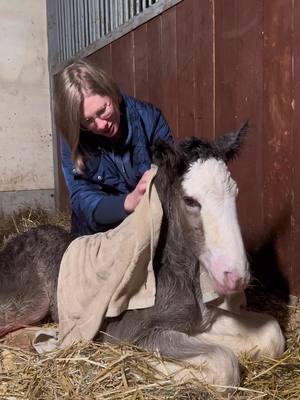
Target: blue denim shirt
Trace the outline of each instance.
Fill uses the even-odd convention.
[[[77,174],[72,161],[71,150],[65,139],[61,136],[61,152],[63,172],[69,193],[72,212],[72,231],[80,235],[93,233],[107,230],[116,226],[128,215],[124,208],[124,202],[127,194],[134,189],[144,172],[150,168],[152,160],[151,146],[158,137],[168,142],[173,142],[169,126],[159,109],[148,103],[140,101],[123,93],[120,106],[122,130],[122,137],[119,143],[113,147],[105,137],[88,132],[80,132],[80,145],[90,154],[89,158],[85,163],[86,168],[83,174]]]

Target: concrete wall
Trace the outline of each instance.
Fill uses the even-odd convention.
[[[19,207],[30,205],[34,206],[39,205],[48,208],[54,208],[54,183],[50,104],[49,80],[47,60],[47,37],[46,0],[0,0],[0,23],[1,29],[0,52],[1,56],[0,69],[0,212],[9,213]]]

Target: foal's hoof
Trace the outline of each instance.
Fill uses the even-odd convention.
[[[239,385],[240,381],[239,363],[237,358],[231,350],[220,346],[212,346],[215,348],[209,354],[201,355],[190,358],[183,361],[177,361],[163,360],[160,365],[155,365],[155,368],[169,377],[178,383],[185,383],[195,379],[204,383],[214,385],[217,391],[226,392],[233,390]]]
[[[224,346],[219,346],[215,345],[217,346],[213,346],[213,351],[209,356],[206,362],[203,367],[203,371],[205,374],[205,381],[210,384],[216,385],[219,391],[227,391],[238,386],[240,382],[240,371],[238,359],[230,349]]]
[[[267,314],[263,314],[259,313],[251,312],[252,319],[256,321],[258,328],[256,333],[257,341],[257,347],[258,351],[254,358],[265,356],[272,358],[276,358],[282,355],[285,349],[285,340],[281,329],[279,324],[276,319],[271,316]]]

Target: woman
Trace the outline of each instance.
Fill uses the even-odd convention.
[[[134,210],[145,193],[148,173],[151,163],[151,146],[158,137],[171,143],[172,138],[169,126],[160,111],[152,105],[138,100],[120,92],[119,88],[105,72],[85,60],[79,60],[67,66],[57,78],[55,84],[55,119],[58,130],[62,133],[61,144],[61,151],[63,171],[70,197],[72,212],[72,232],[82,235],[107,230],[116,226]]]

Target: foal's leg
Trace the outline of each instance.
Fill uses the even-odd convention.
[[[187,362],[190,368],[183,369],[181,365],[168,361],[163,363],[164,368],[158,365],[155,366],[164,372],[174,374],[174,379],[181,381],[185,381],[193,377],[195,377],[204,382],[224,386],[237,386],[240,380],[239,371],[239,366],[237,358],[229,348],[209,343],[204,338],[197,339],[180,332],[172,330],[159,331],[155,330],[149,332],[147,336],[137,342],[138,345],[150,351],[157,351],[163,356],[168,357]]]
[[[210,303],[211,304],[213,303],[216,307],[235,313],[240,313],[247,308],[247,301],[246,296],[244,291],[240,291],[220,298],[215,300]]]
[[[285,345],[285,341],[280,327],[277,321],[272,317],[265,314],[241,310],[237,313],[233,313],[228,311],[216,308],[215,320],[207,331],[196,336],[197,338],[207,340],[212,343],[221,343],[231,349],[237,355],[244,352],[249,352],[253,358],[257,358],[261,356],[278,357],[283,353]]]
[[[0,294],[0,338],[10,332],[33,325],[40,322],[48,313],[50,301],[47,295],[40,287],[34,289],[36,292],[29,297],[24,296],[29,293],[17,292],[16,295],[11,295],[9,298],[6,293]]]

